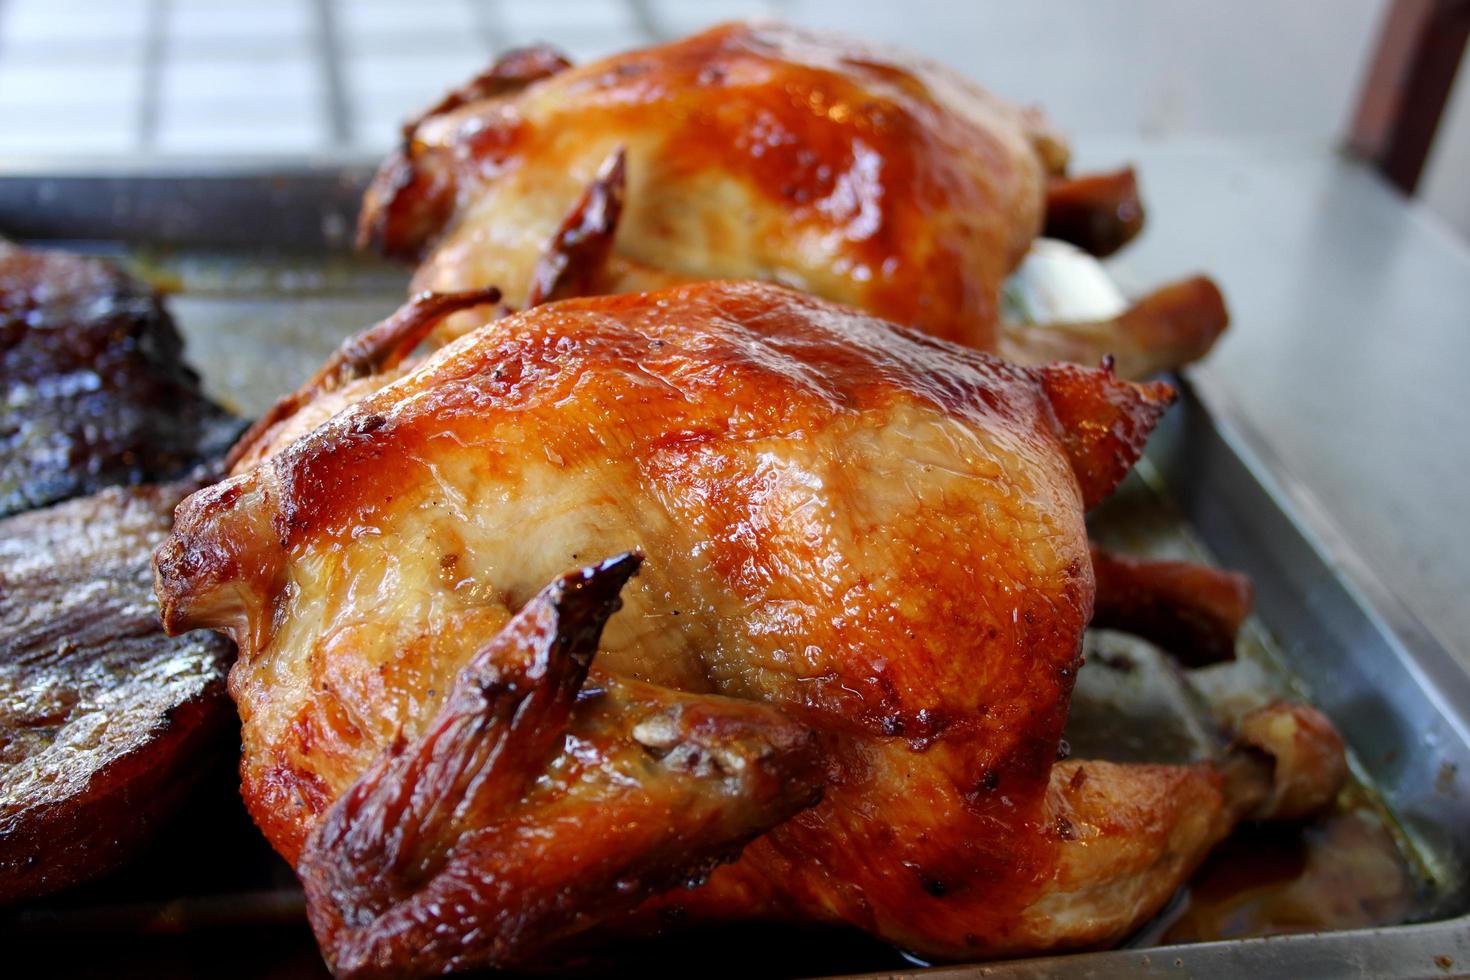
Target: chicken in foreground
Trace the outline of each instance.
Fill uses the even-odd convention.
[[[1133,171],[1067,176],[1069,149],[1039,113],[1009,104],[952,71],[902,52],[774,23],[730,23],[686,39],[576,67],[549,47],[512,52],[405,126],[402,148],[384,163],[363,204],[359,240],[418,265],[415,289],[500,288],[499,313],[572,296],[633,291],[734,275],[779,282],[1023,363],[1098,363],[1106,356],[1124,378],[1145,378],[1197,359],[1209,350],[1228,321],[1220,291],[1203,276],[1172,283],[1129,305],[1091,257],[1038,234],[1106,255],[1124,246],[1143,226],[1142,208]],[[1149,605],[1166,607],[1149,632],[1190,664],[1229,658],[1240,612],[1188,609],[1191,597],[1175,586],[1154,597],[1132,570],[1113,563],[1103,578],[1105,600],[1128,597],[1134,620]],[[1235,585],[1200,567],[1187,583],[1226,598]],[[441,343],[484,317],[452,317],[435,332]]]
[[[187,499],[154,562],[167,628],[223,630],[241,649],[229,683],[243,720],[243,792],[256,822],[305,882],[312,921],[331,967],[342,976],[416,975],[477,966],[542,966],[572,938],[636,928],[673,910],[682,920],[758,918],[849,923],[922,955],[947,960],[1112,943],[1152,915],[1239,818],[1297,815],[1330,800],[1342,778],[1342,742],[1311,709],[1276,705],[1242,722],[1238,744],[1214,763],[1172,768],[1057,759],[1095,588],[1083,513],[1123,478],[1172,392],[1076,366],[1025,368],[772,285],[715,281],[653,293],[566,300],[486,322],[417,364],[404,357],[446,315],[495,304],[493,293],[424,297],[354,341],[237,446],[232,477]]]
[[[1105,255],[1127,243],[1143,222],[1133,171],[1068,177],[1068,148],[1037,112],[1008,104],[952,71],[902,52],[774,23],[729,23],[683,40],[575,67],[549,47],[514,51],[405,127],[403,146],[382,166],[364,201],[359,239],[391,256],[419,263],[414,289],[443,291],[498,286],[513,309],[574,295],[637,291],[720,277],[774,281],[1024,363],[1095,362],[1112,353],[1124,377],[1141,377],[1192,361],[1208,351],[1228,321],[1220,292],[1203,276],[1175,283],[1106,318],[1031,326],[1002,320],[1001,287],[1043,231]]]

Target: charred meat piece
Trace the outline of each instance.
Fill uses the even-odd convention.
[[[197,375],[183,362],[181,340],[156,291],[105,262],[64,253],[31,251],[0,245],[0,447],[0,517],[119,484],[178,478],[201,459],[221,454],[238,430],[238,421],[203,396]]]
[[[206,632],[170,639],[161,630],[149,564],[151,551],[170,529],[173,505],[197,484],[178,484],[114,489],[0,521],[0,902],[41,895],[112,869],[136,852],[192,787],[202,760],[220,749],[231,724],[223,677],[232,651],[229,642]]]

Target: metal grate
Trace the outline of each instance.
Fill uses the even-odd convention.
[[[675,36],[727,17],[778,14],[779,0],[226,0],[0,0],[0,155],[118,154],[303,155],[331,151],[378,152],[390,145],[403,118],[477,71],[500,49],[550,39],[577,61]]]

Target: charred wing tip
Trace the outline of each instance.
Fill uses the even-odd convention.
[[[640,549],[632,549],[593,565],[587,566],[563,577],[561,585],[564,592],[577,592],[595,600],[608,600],[616,597],[626,583],[639,572],[645,557]]]
[[[627,153],[625,146],[620,144],[612,151],[600,166],[596,176],[598,181],[617,185],[620,189],[625,181]]]
[[[357,250],[378,250],[387,256],[406,259],[412,257],[397,252],[390,241],[388,231],[391,209],[395,200],[411,184],[414,173],[410,141],[406,140],[377,167],[367,186],[357,218],[354,242]],[[405,133],[410,132],[409,127],[405,127]]]
[[[378,247],[380,234],[376,214],[369,214],[365,208],[357,222],[353,237],[353,249],[362,253]]]
[[[1159,414],[1174,404],[1178,399],[1179,393],[1176,387],[1168,381],[1161,378],[1147,381],[1133,381],[1119,376],[1116,369],[1116,359],[1112,353],[1104,355],[1097,369],[1102,374],[1104,385],[1111,389],[1128,392],[1134,395],[1143,410]]]
[[[644,559],[642,551],[634,549],[564,575],[549,585],[542,595],[553,607],[559,622],[558,630],[565,637],[578,637],[589,640],[594,646],[606,622],[621,606],[620,594],[624,586],[638,571]]]
[[[160,621],[166,635],[176,637],[187,630],[182,621],[177,583],[184,554],[184,546],[175,533],[171,534],[157,545],[150,558],[150,566],[154,580],[154,590],[160,606]]]
[[[1179,393],[1174,385],[1164,380],[1154,380],[1149,382],[1137,383],[1134,386],[1139,393],[1143,402],[1160,414],[1175,403],[1178,399]]]
[[[1105,370],[1064,363],[1055,363],[1039,368],[1034,375],[1052,407],[1063,447],[1083,490],[1084,506],[1089,509],[1114,489],[1141,453],[1148,436],[1177,395],[1173,386],[1163,380],[1141,383],[1126,381]]]

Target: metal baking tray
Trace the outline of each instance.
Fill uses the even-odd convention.
[[[1363,819],[1391,844],[1404,885],[1390,906],[1359,912],[1408,924],[1170,944],[1185,913],[1178,901],[1121,949],[927,970],[850,931],[786,932],[764,928],[658,941],[621,964],[647,974],[687,972],[695,956],[701,973],[974,978],[1141,976],[1443,977],[1470,972],[1470,675],[1409,613],[1291,475],[1291,468],[1242,428],[1231,403],[1205,382],[1184,378],[1180,403],[1163,421],[1134,477],[1090,519],[1096,535],[1121,550],[1199,559],[1242,570],[1254,580],[1258,600],[1236,663],[1184,674],[1146,645],[1107,633],[1089,637],[1090,661],[1080,676],[1069,736],[1077,756],[1170,761],[1197,757],[1208,740],[1198,701],[1279,692],[1308,698],[1331,716],[1350,743]],[[351,229],[370,161],[332,161],[283,171],[262,163],[113,163],[104,175],[75,170],[64,161],[29,161],[24,170],[0,162],[0,233],[20,241],[112,255],[171,293],[172,309],[210,392],[242,415],[256,414],[304,377],[346,336],[390,312],[404,297],[406,271],[351,254]],[[322,975],[289,869],[271,853],[240,811],[228,762],[219,777],[151,855],[115,876],[38,904],[0,912],[0,939],[12,957],[34,952],[53,963],[62,937],[86,934],[103,953],[74,960],[75,971],[100,975]],[[1228,878],[1232,861],[1278,847],[1280,841],[1247,835],[1213,865],[1216,878]],[[736,947],[780,950],[781,964],[743,958]],[[1313,853],[1329,866],[1339,856],[1330,837]],[[720,944],[722,966],[710,969],[710,943]],[[1291,921],[1276,921],[1266,931],[1291,930]]]

